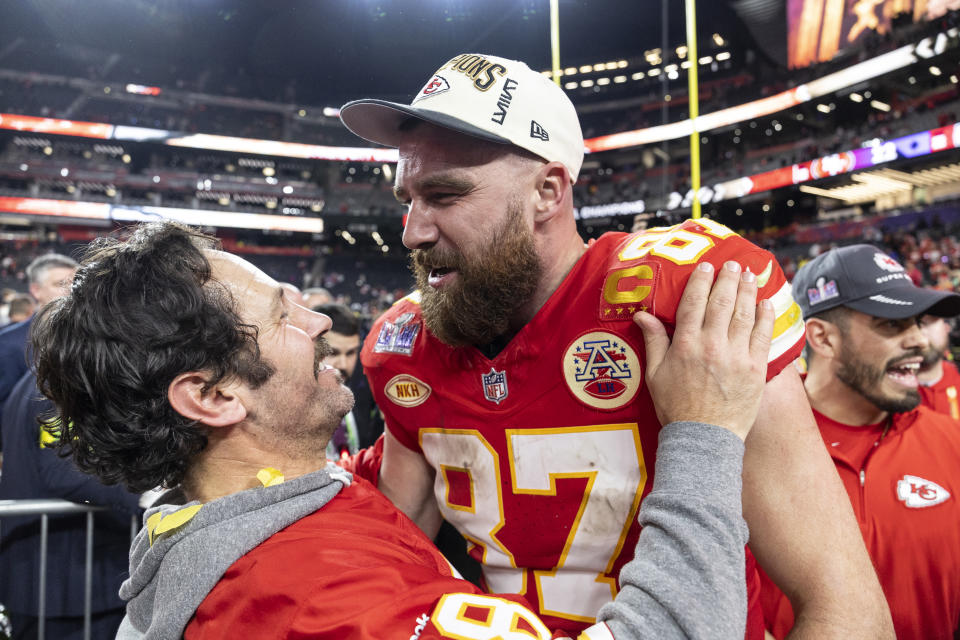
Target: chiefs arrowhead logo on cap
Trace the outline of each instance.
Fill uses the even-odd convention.
[[[418,97],[421,98],[429,97],[449,90],[450,86],[447,80],[443,77],[439,75],[434,75],[423,87]]]
[[[895,273],[904,271],[904,268],[895,260],[883,253],[878,252],[874,254],[874,261],[877,266],[886,271]]]

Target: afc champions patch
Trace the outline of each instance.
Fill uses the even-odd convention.
[[[391,401],[396,404],[405,407],[415,407],[425,402],[430,395],[432,391],[431,387],[426,383],[408,374],[400,374],[390,379],[386,384],[384,388],[384,392]]]
[[[896,489],[897,497],[909,508],[921,508],[928,507],[943,503],[951,497],[949,492],[943,487],[931,481],[913,475],[905,475],[897,482]]]
[[[565,382],[570,392],[581,402],[590,407],[603,410],[616,410],[631,402],[635,397],[641,385],[642,377],[641,365],[636,352],[627,340],[616,334],[605,331],[591,331],[576,338],[565,350],[562,362],[562,369]]]

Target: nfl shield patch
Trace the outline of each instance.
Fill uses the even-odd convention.
[[[493,402],[499,405],[508,395],[508,391],[507,380],[505,371],[497,371],[493,367],[488,374],[482,374],[482,384],[485,398],[489,401]]]

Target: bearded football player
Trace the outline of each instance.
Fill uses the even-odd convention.
[[[483,569],[484,586],[491,591],[524,594],[551,626],[575,634],[591,624],[597,608],[617,595],[619,570],[630,559],[639,531],[635,516],[656,472],[654,455],[661,424],[645,384],[643,339],[634,322],[650,315],[673,327],[681,293],[692,271],[704,266],[755,274],[760,297],[771,302],[777,316],[760,416],[747,442],[744,464],[744,513],[752,531],[745,576],[752,601],[760,590],[753,556],[793,600],[797,614],[796,637],[892,638],[888,612],[845,494],[822,446],[797,373],[791,365],[803,346],[803,319],[775,257],[706,218],[635,234],[608,233],[587,247],[575,228],[572,188],[583,162],[584,144],[575,108],[558,86],[520,62],[476,53],[453,57],[434,74],[409,105],[367,99],[349,103],[340,110],[343,124],[366,140],[400,149],[394,193],[408,211],[404,236],[419,289],[380,317],[365,342],[361,358],[388,425],[378,486],[431,537],[444,517],[460,530]],[[759,607],[751,606],[746,636],[763,638],[763,621]]]

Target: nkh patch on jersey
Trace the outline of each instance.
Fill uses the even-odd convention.
[[[384,392],[389,399],[395,404],[406,407],[414,407],[419,405],[426,401],[432,391],[431,387],[426,383],[413,376],[406,374],[399,374],[388,381],[384,388]]]
[[[569,391],[582,403],[594,408],[606,410],[616,410],[632,401],[640,387],[642,377],[639,359],[634,349],[624,337],[605,331],[591,331],[577,337],[567,348],[563,356],[562,365],[563,376]]]

